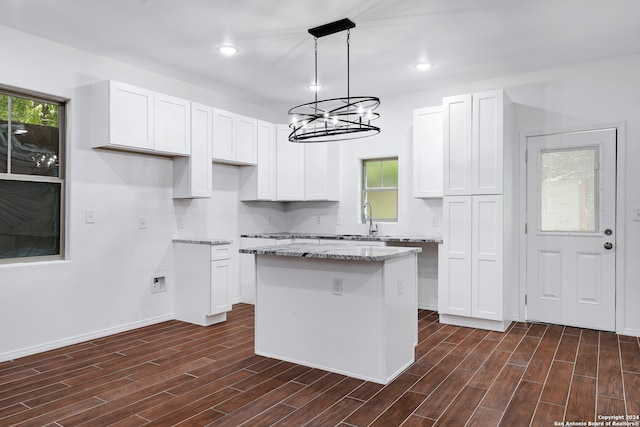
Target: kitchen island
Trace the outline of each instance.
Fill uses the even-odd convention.
[[[256,269],[255,350],[257,354],[384,384],[389,382],[414,362],[414,348],[417,343],[417,255],[422,249],[414,247],[367,246],[316,244],[292,244],[246,249],[240,249],[241,253],[255,254]]]

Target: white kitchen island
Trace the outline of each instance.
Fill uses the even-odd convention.
[[[422,249],[413,247],[390,247],[341,245],[292,244],[239,250],[256,256],[256,275],[255,350],[256,354],[296,363],[383,384],[387,384],[414,362],[414,348],[417,343],[417,254]]]

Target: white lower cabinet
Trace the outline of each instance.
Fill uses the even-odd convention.
[[[445,196],[443,202],[443,242],[439,260],[438,308],[441,322],[452,324],[504,331],[509,324],[509,301],[510,287],[518,286],[511,273],[513,269],[504,267],[510,262],[517,262],[510,253],[506,253],[504,248],[505,236],[503,195],[474,195],[472,196]]]
[[[182,243],[174,242],[175,275],[175,303],[174,312],[176,319],[204,326],[226,321],[226,312],[231,310],[230,288],[231,256],[231,248],[230,244],[218,245],[191,243]]]

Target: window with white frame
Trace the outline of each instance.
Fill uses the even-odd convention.
[[[62,259],[64,252],[64,198],[65,192],[64,169],[62,160],[65,140],[65,104],[60,100],[0,89],[0,263],[35,260]]]
[[[398,220],[398,157],[390,157],[388,158],[364,159],[362,162],[362,197],[361,216],[363,224],[368,220],[368,216],[371,215],[373,221],[394,222]],[[371,212],[363,207],[367,201],[371,204]]]

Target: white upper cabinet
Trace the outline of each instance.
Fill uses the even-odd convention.
[[[337,201],[339,196],[339,147],[331,143],[290,143],[288,137],[291,129],[286,125],[276,125],[276,201]]]
[[[145,89],[113,81],[103,81],[93,86],[92,91],[93,104],[92,110],[93,147],[106,147],[126,149],[138,149],[142,151],[153,151],[153,92]]]
[[[158,93],[154,93],[154,150],[171,153],[177,153],[189,156],[190,152],[191,140],[190,136],[191,130],[191,122],[190,118],[191,110],[189,101],[171,96]]]
[[[232,113],[217,109],[214,108],[213,137],[213,148],[212,155],[213,159],[235,159],[234,132],[235,115]]]
[[[329,200],[337,201],[339,197],[339,147],[334,143],[308,143],[304,144],[304,200]]]
[[[241,167],[241,200],[260,200],[271,201],[276,200],[276,126],[277,125],[259,120],[257,124],[257,166]]]
[[[460,95],[462,96],[447,97],[443,98],[444,117],[443,126],[443,168],[444,172],[443,179],[443,190],[445,195],[462,195],[471,194],[471,166],[472,162],[471,155],[472,151],[471,144],[471,95]]]
[[[218,109],[214,109],[213,150],[213,159],[215,162],[241,165],[255,165],[257,161],[257,120],[252,118]]]
[[[212,189],[212,164],[211,160],[212,142],[213,112],[212,107],[191,102],[191,128],[190,132],[191,140],[191,156],[187,158],[177,158],[173,160],[174,186],[174,198],[206,198],[211,197]]]
[[[236,158],[239,163],[244,164],[251,164],[255,165],[257,162],[257,145],[258,123],[257,119],[239,115],[236,115],[235,130]]]
[[[288,201],[300,201],[304,200],[304,144],[294,143],[289,142],[288,137],[290,130],[287,125],[277,125],[276,150],[276,162],[277,166],[276,181],[276,196],[277,200]]]
[[[190,141],[189,101],[169,96],[115,81],[104,81],[92,86],[92,127],[93,147],[99,147],[174,156],[190,155],[188,149]]]
[[[444,195],[503,194],[503,190],[505,131],[505,104],[509,103],[502,89],[484,92],[444,98],[444,154],[444,180]]]
[[[474,93],[472,101],[472,160],[472,194],[503,194],[503,173],[504,117],[504,94],[502,90],[495,90],[481,93]]]
[[[413,197],[420,198],[441,198],[443,193],[443,106],[434,107],[417,109],[413,113]]]

